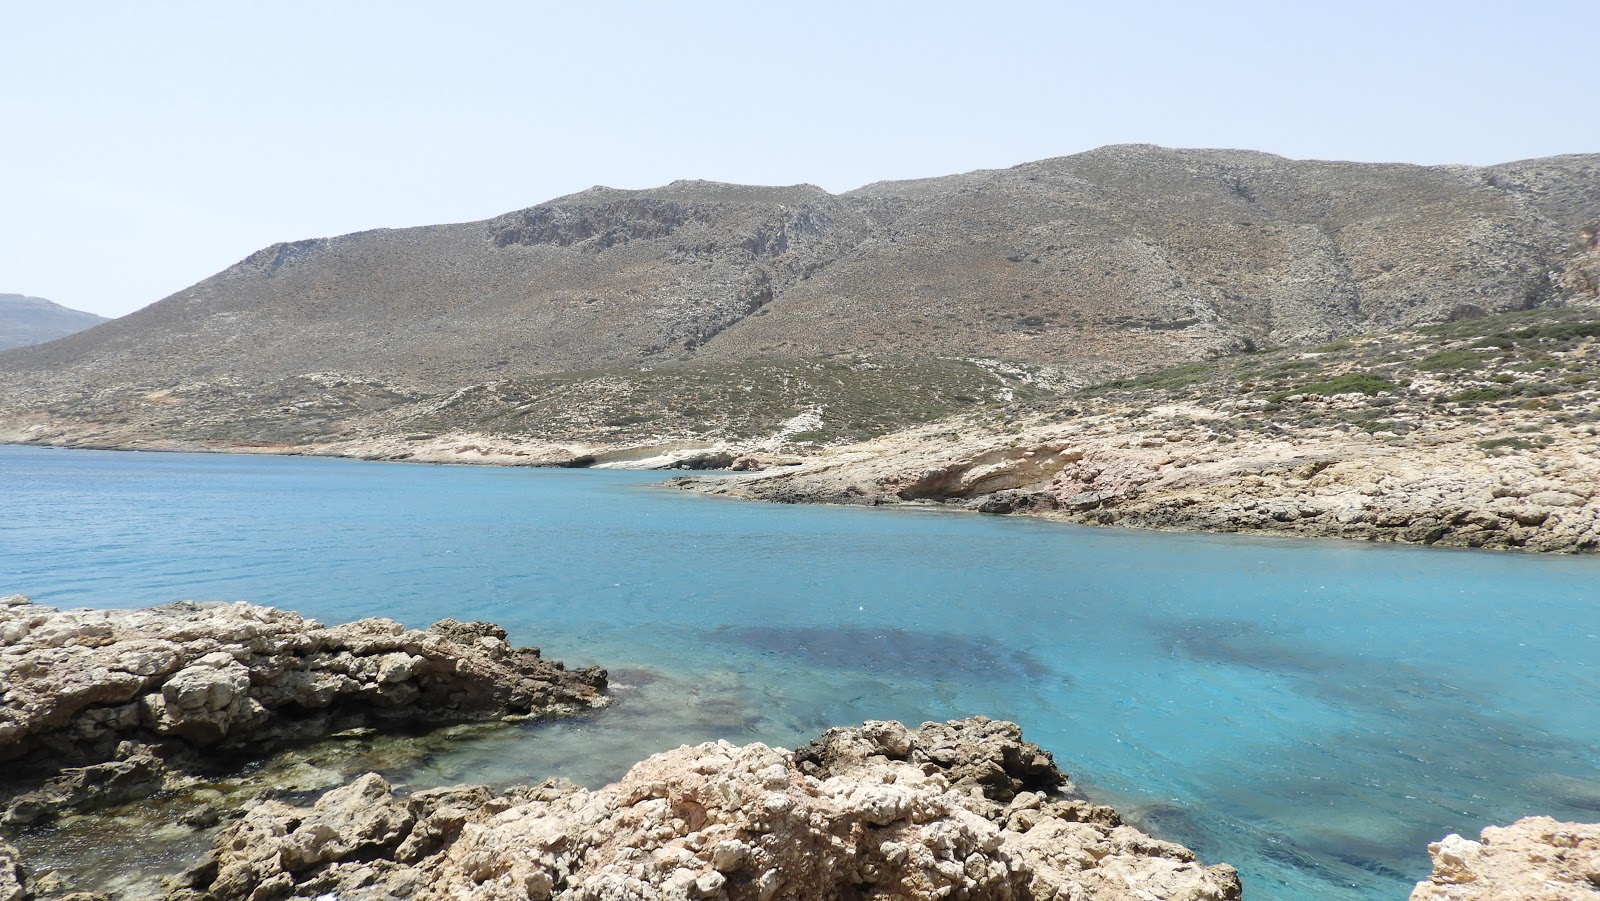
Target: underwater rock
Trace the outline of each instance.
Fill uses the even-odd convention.
[[[1548,817],[1528,817],[1505,827],[1486,827],[1477,842],[1452,834],[1427,847],[1434,863],[1430,879],[1418,884],[1409,898],[1415,901],[1600,901],[1600,824],[1562,823]]]
[[[167,769],[198,770],[353,728],[437,725],[498,717],[533,718],[571,713],[605,704],[606,672],[599,669],[568,670],[531,648],[513,648],[496,625],[445,620],[426,631],[410,630],[391,620],[371,618],[330,628],[287,611],[243,603],[179,603],[145,609],[60,611],[15,596],[0,599],[0,757],[0,797],[10,797],[3,819],[14,826],[39,822],[61,808],[102,806],[125,801],[160,787]]]
[[[388,784],[371,773],[303,808],[268,800],[225,829],[207,858],[168,885],[167,901],[245,901],[287,896],[377,899],[745,899],[932,898],[1228,901],[1241,897],[1238,876],[1228,865],[1204,866],[1186,848],[1154,839],[1120,823],[1114,811],[1076,797],[1048,753],[1023,740],[1016,725],[979,718],[910,728],[886,721],[833,730],[799,752],[720,741],[658,754],[636,765],[621,781],[592,792],[560,780],[498,792],[482,787],[435,789],[397,798]]]

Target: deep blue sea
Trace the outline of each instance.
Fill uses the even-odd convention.
[[[932,511],[782,506],[709,498],[654,486],[661,474],[408,465],[305,458],[128,453],[0,447],[0,590],[59,607],[147,605],[185,599],[247,600],[289,608],[328,622],[383,615],[420,628],[444,616],[495,621],[552,657],[611,668],[619,703],[588,719],[513,729],[436,758],[422,780],[535,781],[556,774],[599,785],[652,751],[718,737],[793,747],[831,726],[887,717],[912,723],[976,714],[1015,720],[1088,790],[1147,828],[1241,869],[1250,899],[1401,899],[1428,870],[1427,842],[1532,814],[1600,820],[1600,559],[1113,530]]]

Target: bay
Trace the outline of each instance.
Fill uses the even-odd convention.
[[[416,783],[536,781],[555,774],[600,785],[653,751],[714,738],[794,746],[830,727],[883,717],[912,722],[979,714],[1016,721],[1090,792],[1158,834],[1240,867],[1251,899],[1398,898],[1428,872],[1427,842],[1533,814],[1593,822],[1600,813],[1600,559],[1210,535],[1136,532],[930,511],[780,506],[702,497],[658,486],[662,474],[404,465],[306,458],[106,452],[0,446],[0,593],[20,592],[51,606],[137,606],[185,599],[242,600],[281,606],[330,622],[384,615],[419,628],[445,616],[496,621],[552,657],[611,668],[619,703],[583,720],[502,730],[452,747],[398,778]]]

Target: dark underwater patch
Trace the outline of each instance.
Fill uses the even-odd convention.
[[[705,633],[709,639],[738,645],[763,653],[799,659],[818,666],[844,670],[897,675],[956,676],[984,679],[1065,679],[1033,655],[995,643],[967,637],[878,626],[842,625],[838,626],[723,626]]]

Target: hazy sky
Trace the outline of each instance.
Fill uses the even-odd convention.
[[[1600,151],[1600,104],[1590,44],[1600,31],[1600,2],[1518,2],[1030,3],[740,3],[284,2],[0,2],[0,292],[26,293],[111,316],[157,301],[273,242],[374,228],[481,219],[595,185],[645,188],[683,177],[781,185],[807,181],[837,192],[875,181],[998,167],[1118,143],[1251,148],[1296,157],[1432,163],[1488,163],[1560,153]]]

